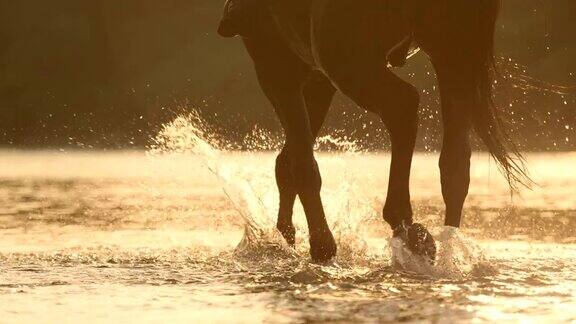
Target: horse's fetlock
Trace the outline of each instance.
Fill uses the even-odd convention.
[[[397,227],[399,225],[403,222],[408,224],[412,223],[413,212],[409,200],[407,203],[397,204],[399,203],[391,204],[387,202],[383,210],[383,217],[386,222],[393,228]],[[392,200],[396,201],[395,199]]]
[[[277,228],[287,242],[290,246],[294,246],[295,244],[295,240],[296,230],[294,226],[291,221],[289,222],[283,221],[279,219],[277,224]]]

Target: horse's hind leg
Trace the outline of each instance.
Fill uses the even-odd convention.
[[[394,235],[401,237],[412,251],[420,255],[427,256],[430,260],[435,260],[436,250],[434,241],[425,228],[418,224],[413,224],[413,216],[410,199],[409,182],[411,165],[417,132],[419,95],[415,88],[398,77],[382,65],[377,63],[371,64],[369,60],[358,60],[354,69],[342,74],[338,72],[331,74],[339,89],[350,97],[360,106],[379,115],[389,131],[392,145],[392,156],[387,197],[383,213],[384,218],[394,231]]]
[[[280,202],[279,207],[277,227],[280,232],[289,244],[293,246],[295,243],[295,230],[292,219],[293,212],[293,208],[297,192],[292,174],[288,147],[286,144],[276,159],[276,179],[279,191]],[[303,89],[303,93],[307,110],[312,135],[315,139],[322,126],[334,95],[335,89],[327,78],[319,73],[315,73],[305,84]]]
[[[375,0],[365,0],[361,6],[355,0],[344,0],[340,1],[329,1],[318,7],[318,11],[324,13],[313,19],[313,27],[314,51],[317,61],[339,90],[356,102],[361,107],[379,115],[389,130],[392,144],[392,157],[388,192],[384,212],[384,219],[395,229],[403,223],[412,224],[412,211],[410,203],[409,184],[410,170],[417,130],[417,113],[419,102],[419,95],[416,89],[387,69],[384,44],[393,42],[393,39],[386,39],[386,35],[395,35],[395,32],[387,32],[387,22],[391,17],[383,18],[382,13],[389,10],[387,2]]]
[[[470,181],[470,166],[471,150],[469,137],[472,126],[471,116],[468,110],[456,104],[479,104],[474,99],[474,87],[467,86],[470,82],[463,77],[460,69],[436,62],[435,67],[437,72],[441,97],[443,124],[444,129],[442,149],[439,164],[441,175],[442,192],[446,208],[445,226],[460,227],[463,206],[468,193]]]
[[[387,197],[383,213],[384,218],[394,230],[403,224],[412,224],[412,210],[410,201],[409,184],[410,171],[417,131],[417,115],[419,96],[416,89],[396,76],[382,65],[363,66],[359,64],[358,68],[342,75],[336,72],[331,75],[340,90],[352,99],[360,106],[379,115],[389,131],[392,145],[392,156]]]

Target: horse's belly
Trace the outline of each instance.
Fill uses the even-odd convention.
[[[356,66],[360,60],[372,62],[377,61],[385,62],[388,52],[406,37],[410,31],[402,0],[365,0],[361,1],[353,0],[314,0],[311,10],[311,52],[314,60],[323,70],[338,69],[344,69],[348,66]]]

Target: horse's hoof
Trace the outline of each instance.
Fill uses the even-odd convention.
[[[310,236],[310,251],[311,257],[313,261],[321,263],[329,261],[336,255],[337,249],[336,243],[333,236],[331,231],[320,236]]]
[[[295,238],[296,232],[295,227],[291,224],[280,224],[280,222],[277,226],[278,231],[279,231],[288,244],[289,246],[294,247],[295,245]]]
[[[394,230],[394,237],[398,237],[403,240],[410,251],[427,259],[433,264],[435,260],[437,251],[435,241],[433,237],[423,225],[416,223],[407,226],[403,224]]]

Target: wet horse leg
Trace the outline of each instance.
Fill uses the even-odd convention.
[[[277,227],[290,246],[295,245],[295,230],[292,219],[295,199],[297,194],[291,170],[290,159],[288,152],[288,147],[286,144],[276,159],[276,179],[278,187],[280,200]],[[335,93],[335,89],[327,78],[319,73],[315,73],[304,85],[303,92],[311,130],[313,137],[316,138],[321,128]]]
[[[412,209],[410,203],[409,183],[410,171],[417,129],[417,113],[419,102],[419,92],[411,85],[399,78],[386,67],[385,44],[394,42],[394,37],[386,38],[390,34],[402,34],[402,30],[398,33],[389,31],[387,21],[395,17],[382,18],[382,12],[389,12],[388,4],[377,0],[368,0],[361,6],[354,0],[345,0],[341,1],[330,1],[318,6],[317,11],[324,14],[313,17],[313,47],[319,64],[339,90],[356,102],[361,107],[379,115],[389,130],[392,143],[392,157],[388,192],[384,212],[384,218],[394,229],[403,223],[412,224]]]
[[[418,91],[411,85],[405,82],[384,67],[376,65],[368,67],[360,67],[353,73],[347,73],[343,79],[335,75],[336,83],[340,89],[360,106],[379,115],[389,131],[392,144],[392,156],[387,197],[383,213],[384,218],[394,230],[402,224],[412,225],[412,210],[410,200],[409,183],[410,171],[417,131],[417,113],[419,101]]]
[[[444,132],[443,137],[443,144],[439,164],[441,175],[442,192],[446,208],[445,226],[460,227],[463,206],[468,193],[470,181],[470,166],[471,150],[469,137],[472,126],[471,116],[468,109],[463,109],[462,104],[479,104],[474,99],[474,87],[466,87],[467,82],[462,75],[461,70],[446,64],[435,63],[440,89]]]
[[[436,248],[433,238],[422,225],[413,223],[413,214],[410,199],[409,183],[411,166],[417,131],[417,121],[419,98],[417,90],[384,67],[377,64],[369,65],[358,64],[353,72],[349,72],[340,77],[338,73],[333,74],[339,89],[349,96],[362,107],[379,115],[389,131],[392,144],[392,156],[387,196],[383,212],[384,220],[390,225],[394,232],[394,236],[400,237],[414,253],[428,257],[430,261],[435,259],[436,253]],[[365,60],[361,62],[370,62]]]
[[[389,10],[387,3],[375,0],[366,0],[361,7],[354,0],[341,0],[318,4],[317,11],[324,14],[313,17],[313,44],[316,60],[339,90],[348,96],[363,108],[379,115],[389,130],[392,146],[392,156],[387,196],[382,215],[394,231],[394,235],[402,237],[408,244],[412,251],[434,259],[436,250],[434,242],[427,230],[420,225],[413,224],[413,215],[410,199],[409,182],[411,165],[416,138],[419,97],[418,91],[414,87],[397,76],[386,67],[386,45],[394,42],[393,35],[399,35],[396,31],[390,29],[394,19],[393,15],[382,20],[382,12]]]
[[[265,46],[245,39],[245,44],[254,61],[258,78],[264,92],[273,105],[284,129],[286,136],[285,151],[295,191],[299,197],[306,215],[310,236],[310,251],[312,258],[317,261],[325,261],[331,259],[336,253],[336,244],[327,223],[320,195],[321,185],[321,176],[313,152],[314,137],[305,101],[303,88],[306,80],[310,73],[310,69],[289,51],[282,47],[276,48],[267,44]]]
[[[288,158],[293,184],[303,206],[306,215],[310,236],[310,252],[313,259],[319,261],[324,261],[333,257],[337,251],[334,239],[327,224],[320,196],[321,184],[321,176],[313,152],[314,137],[312,132],[301,89],[296,87],[279,87],[277,92],[271,95],[278,114],[286,134],[286,154]],[[258,76],[263,82],[267,82],[266,72],[260,71]],[[271,77],[274,78],[274,72]]]

